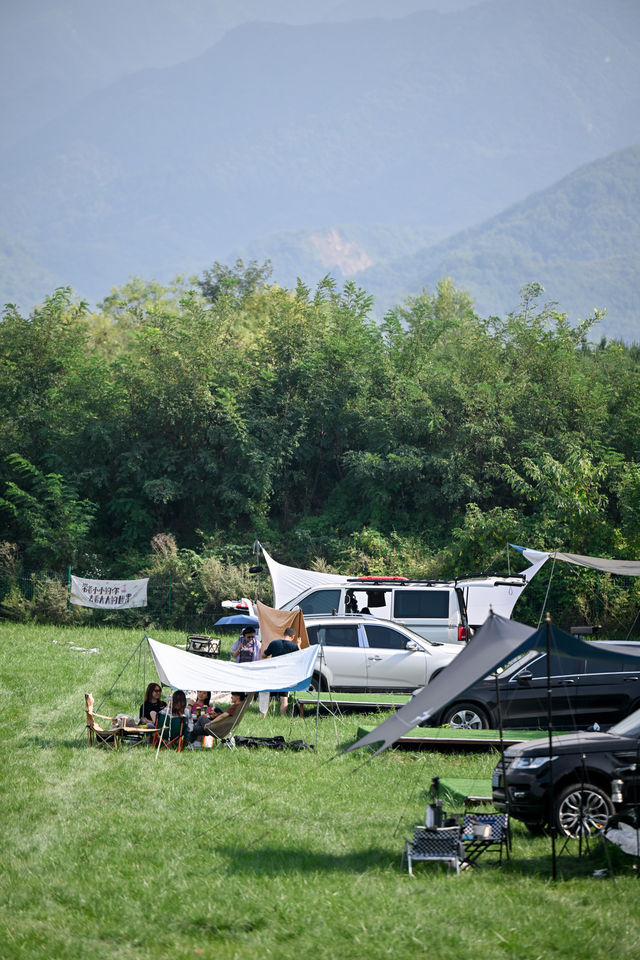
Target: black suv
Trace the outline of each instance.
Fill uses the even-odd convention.
[[[523,822],[535,832],[552,823],[566,836],[585,835],[602,829],[613,813],[637,823],[640,800],[640,709],[632,714],[606,732],[585,732],[551,737],[552,754],[549,758],[549,742],[547,737],[514,745],[506,749],[492,776],[493,801],[497,809]]]
[[[566,730],[584,729],[595,724],[607,726],[620,720],[640,706],[640,670],[637,658],[626,661],[612,656],[610,660],[578,659],[552,654],[550,671],[553,721],[555,729]],[[503,726],[508,729],[547,727],[547,655],[537,651],[525,654],[502,671],[497,681]],[[450,725],[460,729],[498,728],[498,699],[495,675],[473,685],[459,699],[450,703],[429,720],[429,725]],[[639,645],[635,642],[628,644],[636,654]],[[599,648],[606,647],[606,643],[598,643]]]

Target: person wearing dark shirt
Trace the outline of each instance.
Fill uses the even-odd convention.
[[[265,650],[262,655],[263,659],[285,655],[299,650],[301,642],[294,629],[290,627],[285,630],[282,638],[271,641]],[[274,694],[280,696],[280,713],[284,716],[287,712],[289,701],[288,692],[279,692]],[[267,715],[269,704],[269,694],[260,694],[260,709],[264,719]]]
[[[148,684],[146,689],[144,702],[140,708],[140,720],[149,722],[154,726],[158,713],[166,706],[166,702],[161,699],[162,688],[156,681]]]

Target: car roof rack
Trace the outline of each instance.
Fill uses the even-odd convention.
[[[411,579],[404,577],[377,577],[368,576],[364,577],[350,577],[346,579],[349,584],[362,584],[363,586],[376,585],[395,585],[399,586],[416,585],[430,586],[435,585],[452,585],[454,581],[450,580],[428,579],[430,580]]]

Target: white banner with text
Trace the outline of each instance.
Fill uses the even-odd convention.
[[[126,581],[94,580],[72,576],[71,581],[70,602],[82,606],[101,609],[123,609],[147,606],[147,590],[148,578]]]

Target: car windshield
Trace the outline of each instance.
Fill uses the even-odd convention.
[[[619,735],[634,737],[640,737],[640,708],[632,713],[623,720],[609,728],[609,733]]]
[[[402,633],[405,635],[407,640],[414,640],[420,647],[436,647],[445,645],[440,641],[433,641],[415,632],[409,628],[403,625]],[[397,628],[396,623],[393,628]]]

